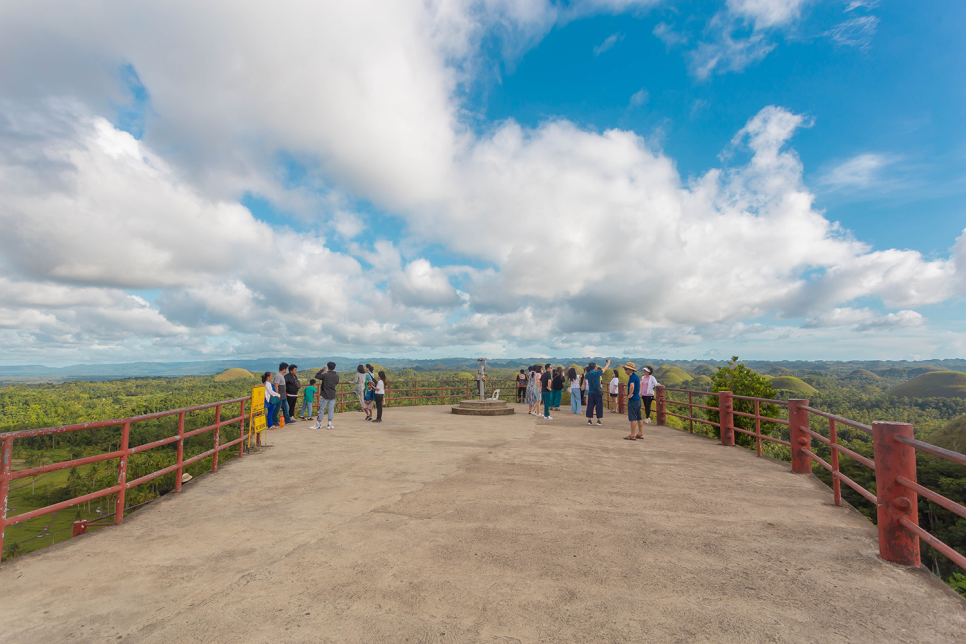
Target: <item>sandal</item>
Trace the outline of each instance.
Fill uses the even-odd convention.
[[[623,437],[624,440],[635,440],[635,437],[633,436],[629,436],[627,437]]]

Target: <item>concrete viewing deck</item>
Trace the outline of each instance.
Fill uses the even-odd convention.
[[[966,642],[966,603],[926,571],[902,568],[879,560],[875,527],[850,507],[834,507],[830,491],[812,476],[792,474],[788,465],[665,427],[645,426],[645,441],[621,441],[628,430],[624,417],[608,413],[601,428],[562,410],[553,421],[537,420],[520,404],[515,415],[494,418],[452,415],[449,406],[389,408],[382,424],[366,423],[361,413],[338,414],[333,431],[310,431],[305,421],[267,434],[270,447],[187,484],[182,495],[170,494],[108,528],[5,563],[0,571],[0,642],[15,644],[77,642],[716,642]]]

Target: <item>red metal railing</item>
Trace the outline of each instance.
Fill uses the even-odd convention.
[[[175,471],[175,492],[180,492],[183,467],[212,456],[212,471],[217,473],[219,453],[238,444],[238,455],[243,456],[245,408],[250,396],[174,410],[121,419],[17,431],[0,434],[2,445],[0,452],[0,551],[2,551],[4,535],[8,526],[62,510],[89,501],[116,494],[114,523],[121,524],[125,510],[125,494],[127,490]],[[10,481],[114,459],[118,459],[118,476],[116,485],[17,515],[7,517]],[[13,443],[18,440],[65,433],[119,426],[121,430],[119,450],[12,472]],[[174,464],[132,480],[127,480],[128,467],[130,456],[177,442],[177,456]],[[130,447],[131,426],[136,423],[177,415],[177,434],[148,443]],[[184,439],[213,431],[213,448],[188,458],[184,458]],[[211,408],[215,410],[213,424],[185,432],[186,414]],[[239,424],[239,438],[220,445],[220,429],[235,424]],[[239,415],[226,420],[220,419],[223,406],[239,404]]]
[[[796,399],[785,401],[733,395],[731,391],[707,392],[658,387],[656,393],[658,424],[665,424],[668,415],[688,422],[691,433],[695,422],[719,427],[721,444],[735,446],[735,431],[754,437],[757,455],[761,456],[762,440],[790,447],[792,472],[812,473],[812,459],[832,474],[833,501],[837,506],[842,504],[841,481],[877,507],[880,556],[886,560],[908,566],[920,566],[920,538],[966,571],[966,557],[919,526],[918,515],[918,494],[966,519],[966,507],[921,485],[916,482],[916,449],[966,466],[966,455],[913,439],[913,426],[907,423],[875,422],[870,426],[811,407],[806,400]],[[872,435],[874,461],[838,443],[838,425],[851,427]],[[876,495],[844,474],[839,467],[841,454],[875,471]],[[762,433],[762,422],[788,426],[790,439],[786,441]],[[829,433],[827,437],[811,429],[809,415],[819,416],[828,422]],[[761,414],[762,403],[787,409],[788,420]],[[829,447],[829,462],[818,456],[812,448],[812,438]],[[734,400],[753,402],[754,413],[734,411]],[[718,412],[719,422],[694,416],[694,409]],[[755,431],[736,426],[734,416],[755,420]],[[694,396],[717,398],[718,405],[696,404]],[[667,392],[687,394],[687,401],[668,399]],[[668,405],[687,407],[687,415],[668,411]]]

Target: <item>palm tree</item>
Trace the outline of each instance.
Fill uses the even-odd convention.
[[[15,541],[10,543],[6,546],[5,551],[3,558],[4,560],[8,560],[16,557],[22,554],[22,547],[20,542]]]

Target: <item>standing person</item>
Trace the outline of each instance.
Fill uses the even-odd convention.
[[[636,365],[632,362],[627,362],[623,368],[628,375],[627,392],[627,404],[628,418],[630,425],[630,435],[624,438],[627,440],[633,440],[636,438],[643,438],[643,423],[641,413],[641,379],[636,373]]]
[[[581,388],[581,379],[575,368],[571,367],[567,373],[567,377],[570,386],[571,404],[572,414],[581,414],[581,399],[582,395]]]
[[[357,371],[354,377],[352,390],[357,396],[360,406],[360,411],[365,411],[365,402],[364,398],[365,394],[366,375],[366,371],[363,365],[359,364],[357,367]]]
[[[301,387],[300,382],[297,377],[297,365],[291,364],[288,368],[285,378],[285,390],[287,401],[289,415],[292,419],[292,423],[298,420],[296,413],[297,401],[299,390]]]
[[[601,380],[605,370],[610,366],[610,359],[608,359],[604,367],[599,367],[593,362],[589,363],[588,368],[589,369],[585,377],[587,384],[587,401],[586,416],[588,419],[587,424],[592,425],[592,418],[596,410],[597,418],[597,425],[602,426],[603,406],[603,391]]]
[[[641,389],[645,414],[645,418],[644,422],[650,424],[651,407],[654,397],[655,387],[660,384],[653,375],[653,367],[649,365],[643,368],[644,377],[642,379]]]
[[[272,428],[275,424],[276,420],[277,406],[279,402],[279,398],[272,384],[272,373],[268,371],[261,376],[261,382],[264,387],[265,395],[266,429]]]
[[[551,383],[552,398],[551,405],[553,410],[559,411],[562,398],[562,392],[564,387],[565,379],[562,366],[558,366],[554,371],[554,376]]]
[[[366,418],[367,421],[373,421],[372,412],[374,404],[375,382],[376,378],[373,372],[374,369],[372,365],[367,363],[365,366],[365,391],[364,398]]]
[[[516,394],[516,402],[519,403],[524,401],[527,387],[527,377],[524,369],[520,369],[520,371],[516,378],[517,389]]]
[[[324,413],[328,408],[328,418],[327,429],[334,429],[333,420],[337,395],[337,387],[340,379],[339,374],[335,371],[336,363],[329,361],[327,365],[328,370],[323,374],[320,383],[320,401],[317,422],[311,429],[321,429],[321,421]]]
[[[378,371],[378,379],[375,384],[375,391],[374,395],[377,412],[377,417],[373,422],[382,422],[383,400],[384,400],[386,383],[386,375],[384,371]]]
[[[611,409],[612,413],[619,413],[619,385],[620,383],[618,375],[618,369],[613,369],[613,376],[609,384],[609,391],[612,403],[612,407]]]
[[[551,388],[552,374],[550,369],[551,365],[547,364],[540,378],[541,386],[541,392],[544,409],[543,417],[547,420],[551,420],[552,418],[549,414],[552,401],[552,393]]]
[[[279,364],[279,370],[275,375],[272,382],[273,387],[280,399],[280,403],[276,406],[273,425],[279,425],[278,418],[280,410],[285,423],[292,422],[291,416],[287,408],[286,387],[285,378],[289,365],[283,362]]]
[[[307,420],[312,416],[313,406],[316,392],[319,390],[315,387],[316,381],[315,379],[310,379],[309,385],[303,389],[304,395],[301,410],[299,416],[301,420]]]
[[[540,398],[537,380],[540,367],[535,365],[530,367],[528,378],[528,383],[525,402],[529,405],[529,413],[532,415],[537,415],[537,409],[539,404]]]

